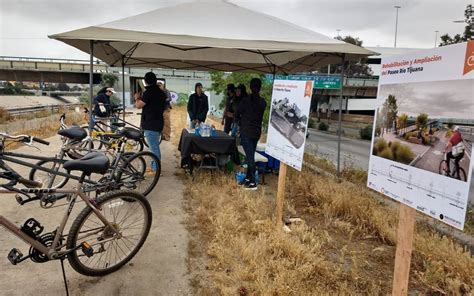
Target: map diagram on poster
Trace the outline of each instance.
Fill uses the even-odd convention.
[[[369,164],[368,187],[456,228],[463,230],[468,203],[470,182],[472,173],[472,143],[474,136],[474,41],[432,49],[409,54],[383,58],[377,97],[377,105]]]
[[[286,164],[298,170],[301,170],[304,153],[304,149],[313,87],[313,81],[275,80],[273,86],[272,100],[271,105],[266,150],[265,152]]]

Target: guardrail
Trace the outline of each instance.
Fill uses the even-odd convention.
[[[69,109],[71,108],[83,106],[83,104],[81,103],[73,103],[69,104],[57,104],[53,105],[33,106],[17,108],[7,108],[8,112],[12,115],[19,115],[33,112],[50,111],[51,111],[52,114],[54,111],[58,111],[65,108]]]

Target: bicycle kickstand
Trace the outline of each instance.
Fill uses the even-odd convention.
[[[60,260],[62,271],[63,279],[65,287],[66,292],[66,296],[69,296],[69,292],[68,287],[66,275],[64,265],[64,258],[61,258]]]

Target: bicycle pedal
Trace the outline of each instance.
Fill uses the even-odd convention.
[[[94,251],[91,245],[86,242],[82,242],[81,245],[81,249],[85,256],[86,255],[88,257],[92,257],[94,255]]]
[[[18,204],[23,205],[23,201],[24,201],[22,197],[18,194],[14,196],[16,197],[15,198]]]
[[[23,255],[18,249],[14,248],[12,249],[11,249],[7,257],[10,262],[12,265],[16,265],[22,261],[23,261],[22,259]]]

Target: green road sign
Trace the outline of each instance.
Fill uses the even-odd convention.
[[[279,75],[275,75],[275,80],[314,80],[314,89],[341,89],[341,79],[340,75],[336,76],[330,75],[281,75],[277,74]],[[272,74],[267,74],[266,77],[268,80],[272,80],[273,76]]]

